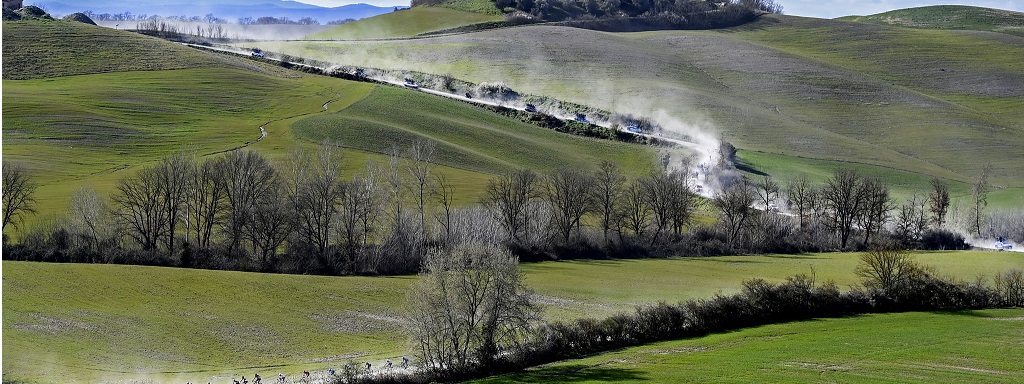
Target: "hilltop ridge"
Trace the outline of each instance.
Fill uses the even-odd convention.
[[[998,32],[1024,37],[1024,13],[1012,11],[963,5],[940,5],[902,9],[866,16],[845,16],[838,20],[926,29],[957,30],[968,30]]]

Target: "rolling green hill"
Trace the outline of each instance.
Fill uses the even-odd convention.
[[[1001,34],[917,29],[767,14],[751,24],[722,30],[610,33],[551,26],[530,26],[403,41],[287,42],[265,44],[272,50],[343,64],[444,73],[475,83],[501,81],[522,92],[651,117],[674,130],[724,137],[744,150],[773,155],[749,157],[752,167],[771,173],[778,169],[800,167],[810,159],[823,166],[818,171],[842,165],[857,165],[881,175],[899,171],[921,175],[920,181],[936,176],[954,183],[969,183],[988,162],[994,167],[993,181],[1005,193],[1024,196],[1024,169],[1017,164],[1024,154],[1024,110],[1017,107],[1024,95],[1024,38]],[[906,179],[888,178],[892,184],[908,184]],[[927,187],[915,182],[913,189]]]
[[[328,138],[347,148],[344,165],[348,173],[364,172],[367,161],[385,162],[384,155],[393,145],[406,146],[417,138],[439,142],[439,171],[452,179],[459,204],[475,201],[488,179],[501,172],[525,166],[543,172],[563,163],[585,168],[609,158],[636,176],[654,168],[654,148],[600,141],[555,133],[466,104],[397,88],[301,74],[242,58],[205,52],[127,32],[61,22],[4,23],[5,49],[5,77],[9,64],[28,60],[22,52],[50,52],[67,33],[82,51],[115,52],[111,46],[122,46],[115,60],[72,66],[61,55],[30,54],[34,66],[49,69],[42,74],[24,65],[10,64],[15,78],[32,77],[24,80],[4,79],[3,160],[25,163],[43,186],[36,191],[40,214],[33,220],[42,221],[64,212],[73,191],[87,185],[105,193],[112,190],[117,180],[131,174],[136,168],[180,150],[193,150],[200,155],[209,155],[245,145],[281,161],[295,146],[312,146]],[[160,61],[150,57],[155,52],[180,52],[182,69],[162,69]],[[151,63],[140,66],[133,65],[134,56]],[[260,126],[265,125],[267,137],[261,141]]]
[[[432,6],[420,6],[347,23],[328,30],[307,36],[306,40],[352,40],[409,37],[428,32],[448,29],[473,24],[503,20],[502,16],[489,0],[465,0],[463,1],[452,1],[450,5]]]
[[[969,6],[953,5],[941,5],[903,9],[865,16],[849,16],[839,18],[840,20],[927,29],[962,30],[987,31],[1005,33],[1024,37],[1024,13],[995,9]]]
[[[765,326],[686,340],[665,342],[546,365],[523,373],[496,377],[475,383],[535,383],[540,382],[581,383],[631,382],[684,383],[745,383],[752,382],[797,383],[822,382],[863,383],[893,382],[906,383],[972,382],[977,383],[1015,383],[1024,380],[1024,371],[1016,357],[1024,352],[1024,345],[1019,342],[1024,336],[1024,309],[938,313],[907,313],[859,316],[850,318],[817,320]]]
[[[266,378],[282,371],[291,377],[306,369],[338,367],[350,359],[378,363],[407,353],[402,318],[405,291],[415,277],[386,278],[302,276],[131,266],[40,263],[3,261],[3,379],[69,383],[139,379],[159,382],[226,381],[226,375],[249,376],[256,371]],[[571,319],[583,316],[598,317],[631,310],[634,305],[664,301],[671,302],[739,291],[741,281],[758,276],[775,282],[794,274],[815,272],[819,280],[834,279],[844,290],[858,280],[853,272],[857,254],[814,254],[798,256],[717,257],[650,260],[558,262],[524,264],[525,282],[536,291],[549,319]],[[916,258],[941,273],[969,281],[1020,265],[1017,255],[1007,252],[940,252],[918,254]]]
[[[327,139],[358,149],[383,153],[392,145],[406,145],[418,139],[428,139],[438,143],[438,163],[483,173],[498,174],[520,168],[547,169],[556,164],[581,169],[596,169],[596,165],[605,159],[613,159],[621,165],[628,174],[639,175],[654,167],[650,149],[635,145],[567,135],[527,124],[492,113],[484,109],[469,107],[463,103],[408,90],[389,87],[377,87],[370,95],[349,107],[333,114],[319,114],[296,122],[293,126],[296,136],[316,142]]]

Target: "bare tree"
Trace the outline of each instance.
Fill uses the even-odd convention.
[[[31,176],[24,166],[18,163],[5,162],[2,167],[2,201],[3,205],[2,209],[3,213],[2,226],[0,229],[5,230],[8,224],[17,227],[25,215],[31,213],[35,213],[34,207],[35,203],[34,194],[37,184],[33,181]]]
[[[890,217],[890,211],[894,209],[887,185],[875,178],[865,178],[861,185],[863,202],[861,211],[858,217],[858,221],[865,234],[863,244],[866,247],[869,243],[872,235],[880,231],[884,228]]]
[[[712,204],[721,211],[723,222],[729,227],[729,238],[730,242],[734,242],[736,238],[752,216],[756,213],[753,205],[757,197],[756,193],[744,178],[740,183],[737,183],[715,194]]]
[[[672,219],[672,206],[673,182],[669,173],[659,172],[642,179],[645,201],[650,208],[652,213],[652,221],[654,232],[651,239],[650,245],[652,246],[656,243],[659,236],[670,224]]]
[[[113,200],[118,207],[116,215],[126,228],[127,232],[143,250],[150,251],[156,250],[160,241],[167,233],[168,213],[162,199],[164,195],[161,186],[161,174],[155,167],[147,167],[138,171],[135,176],[122,179],[117,186],[117,191],[113,196]]]
[[[293,153],[289,167],[291,183],[289,187],[290,199],[295,208],[296,228],[299,236],[306,246],[310,246],[318,258],[326,258],[332,239],[336,217],[344,194],[344,182],[341,177],[341,151],[326,141],[318,148],[315,160],[299,150]]]
[[[219,176],[225,181],[225,195],[228,209],[226,221],[226,235],[229,247],[227,252],[232,255],[241,250],[245,227],[251,218],[258,201],[272,187],[276,172],[267,159],[258,153],[247,150],[229,152],[226,156],[219,158],[216,166]]]
[[[975,234],[981,237],[981,228],[983,211],[987,204],[987,196],[991,188],[988,180],[991,169],[991,164],[987,163],[980,174],[972,187],[972,207],[971,205],[973,219],[972,222]]]
[[[273,271],[273,260],[277,250],[284,242],[292,232],[292,228],[295,223],[293,206],[289,203],[283,186],[277,179],[273,179],[270,186],[266,189],[264,193],[257,197],[251,211],[251,219],[247,221],[244,231],[246,236],[251,242],[255,250],[256,263],[260,271]]]
[[[624,192],[624,186],[626,182],[626,178],[615,164],[609,161],[605,160],[600,163],[598,170],[593,178],[594,182],[594,187],[591,192],[596,206],[596,211],[600,215],[602,232],[607,245],[610,242],[609,233],[613,226],[618,215],[620,200]]]
[[[908,251],[901,249],[889,247],[883,247],[861,254],[860,261],[855,270],[858,275],[863,278],[863,284],[869,288],[891,291],[902,288],[915,274],[921,270],[917,263],[913,261]]]
[[[645,195],[653,214],[654,233],[651,239],[652,246],[656,243],[660,233],[668,229],[677,237],[681,235],[683,227],[689,224],[696,209],[698,195],[692,190],[685,172],[671,172],[669,173],[656,173],[644,179]]]
[[[521,344],[523,338],[539,318],[540,308],[531,302],[532,295],[523,282],[517,259],[504,249],[491,247],[459,247],[447,253],[431,252],[426,257],[420,279],[412,286],[408,296],[412,337],[419,365],[425,370],[466,371],[473,363],[488,364],[499,355],[499,344],[513,349]]]
[[[634,233],[638,238],[642,239],[649,224],[652,211],[646,200],[645,183],[641,180],[635,180],[626,187],[624,192],[623,211],[621,219],[624,226]]]
[[[862,177],[852,170],[844,169],[839,169],[834,174],[832,178],[827,181],[820,193],[825,215],[827,219],[827,223],[832,231],[837,234],[840,239],[841,248],[846,248],[857,219],[860,215],[864,201],[864,193]]]
[[[787,192],[789,199],[789,208],[796,211],[797,216],[801,230],[805,229],[808,218],[816,209],[816,205],[818,197],[818,190],[810,182],[805,175],[801,175],[800,177],[789,182],[787,186]]]
[[[506,230],[509,240],[522,244],[528,240],[529,215],[528,208],[532,201],[540,196],[539,178],[532,170],[519,170],[488,182],[483,199],[483,204],[492,210],[497,219]]]
[[[158,177],[158,188],[161,194],[160,201],[164,205],[163,209],[166,213],[164,217],[167,230],[163,240],[171,257],[175,256],[175,238],[177,231],[177,225],[181,219],[186,202],[186,198],[189,170],[194,167],[194,160],[184,153],[178,153],[165,158],[155,167]]]
[[[995,287],[1004,305],[1009,306],[1024,307],[1024,270],[1020,269],[1013,269],[996,275],[995,280]]]
[[[435,182],[436,188],[435,195],[438,199],[438,203],[442,211],[435,215],[435,219],[441,227],[443,231],[443,241],[447,246],[452,240],[452,226],[453,204],[454,191],[453,186],[444,174],[439,174],[436,178]]]
[[[779,196],[780,190],[780,186],[770,175],[765,175],[756,182],[757,191],[766,212],[771,211],[771,207],[775,206],[775,204]]]
[[[928,194],[928,204],[931,215],[931,221],[936,228],[940,228],[944,225],[946,216],[948,212],[950,204],[950,199],[948,187],[942,181],[936,177],[931,180],[932,191]]]
[[[344,265],[348,273],[356,273],[357,257],[365,250],[368,236],[376,229],[376,213],[378,209],[377,200],[378,191],[371,175],[360,177],[355,177],[343,187],[344,196],[338,219],[339,240],[341,240],[342,252],[345,258]]]
[[[404,197],[403,191],[405,182],[400,169],[401,165],[401,155],[398,147],[392,146],[389,151],[388,156],[388,163],[385,168],[381,170],[385,180],[389,188],[389,198],[392,209],[393,227],[401,220],[402,214],[402,205]]]
[[[113,236],[116,225],[112,222],[110,208],[104,199],[93,188],[83,187],[74,192],[71,197],[70,210],[73,221],[79,229],[79,234],[83,239],[89,249],[95,252],[101,251],[100,244],[104,240]]]
[[[554,209],[553,223],[564,244],[568,244],[573,233],[579,231],[582,217],[590,211],[593,207],[592,191],[594,187],[594,181],[589,176],[578,171],[566,168],[557,168],[548,178],[547,183],[545,183],[546,197]]]
[[[918,194],[915,194],[901,206],[897,214],[895,224],[895,235],[908,245],[916,243],[920,240],[928,224],[928,219],[925,212],[925,207],[926,199]]]
[[[193,163],[187,180],[186,197],[186,232],[194,233],[196,245],[202,248],[209,248],[215,230],[221,223],[222,216],[226,208],[226,180],[222,178],[217,169],[218,159],[209,158],[199,164]]]
[[[428,195],[432,190],[431,182],[434,180],[430,177],[434,167],[433,160],[436,150],[436,145],[434,141],[420,140],[416,140],[410,147],[407,153],[407,170],[415,183],[414,188],[414,192],[417,199],[417,206],[419,214],[420,239],[426,239],[426,207],[428,199]]]

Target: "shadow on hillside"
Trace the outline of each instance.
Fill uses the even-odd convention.
[[[772,258],[787,259],[809,260],[816,259],[826,259],[826,257],[811,256],[803,254],[796,254],[794,255],[764,255],[764,257]]]
[[[502,382],[521,383],[556,382],[560,383],[583,382],[611,382],[644,381],[650,380],[644,372],[634,369],[615,368],[577,364],[564,366],[550,367],[533,370],[524,373],[502,378]]]
[[[769,176],[769,174],[754,168],[749,165],[739,161],[736,165],[736,168],[741,171],[760,176]]]

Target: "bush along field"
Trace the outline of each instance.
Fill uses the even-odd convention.
[[[638,307],[634,314],[619,314],[603,319],[586,318],[567,323],[558,322],[536,325],[536,310],[514,267],[515,259],[504,250],[468,247],[428,257],[422,278],[410,292],[413,323],[411,341],[419,370],[411,373],[385,371],[349,377],[347,382],[378,383],[420,383],[464,380],[520,370],[526,367],[664,340],[697,337],[761,325],[817,318],[842,317],[859,314],[913,311],[948,311],[1024,306],[1024,270],[1016,269],[995,275],[995,286],[986,286],[981,281],[970,284],[936,276],[931,268],[917,264],[905,250],[879,248],[862,254],[855,272],[863,278],[861,288],[842,293],[832,282],[819,283],[813,276],[797,275],[778,285],[759,279],[748,280],[740,293],[673,304],[662,303]],[[1019,368],[1007,374],[1020,375]]]

